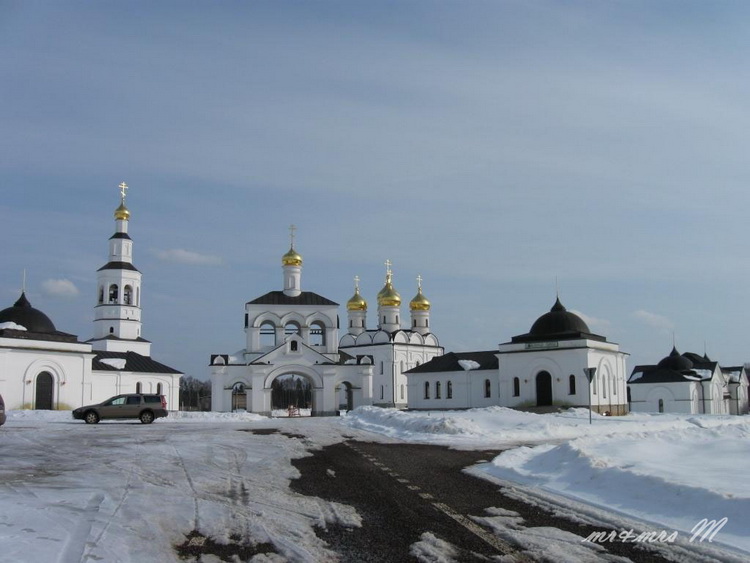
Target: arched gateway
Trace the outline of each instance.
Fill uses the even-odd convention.
[[[346,409],[372,404],[372,365],[368,362],[352,359],[338,350],[338,304],[313,292],[301,291],[302,257],[295,251],[293,236],[291,248],[282,258],[283,290],[270,292],[245,304],[244,312],[246,343],[243,349],[234,354],[215,354],[211,356],[212,411],[244,410],[270,416],[278,405],[292,401],[302,408],[309,408],[312,416],[338,415],[342,385],[347,391]],[[281,381],[293,379],[295,388],[285,395]]]

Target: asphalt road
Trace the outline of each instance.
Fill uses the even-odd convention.
[[[497,485],[462,472],[463,468],[498,455],[498,451],[459,451],[437,446],[349,441],[314,451],[313,456],[293,461],[302,475],[290,485],[296,492],[354,506],[363,519],[362,528],[331,526],[316,531],[347,562],[384,561],[418,561],[409,551],[426,531],[457,548],[456,561],[504,560],[509,561],[557,561],[554,550],[529,550],[515,545],[512,536],[506,543],[488,528],[477,523],[471,516],[486,516],[488,507],[501,508],[519,514],[524,528],[553,527],[584,538],[593,532],[605,530],[573,522],[507,496]],[[634,544],[612,543],[591,552],[592,561],[626,561],[657,563],[670,560]]]

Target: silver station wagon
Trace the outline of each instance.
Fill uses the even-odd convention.
[[[166,399],[164,395],[154,394],[144,394],[135,393],[118,395],[99,404],[80,407],[71,412],[74,419],[84,420],[87,424],[94,424],[106,419],[138,419],[145,424],[150,424],[157,418],[168,416]]]

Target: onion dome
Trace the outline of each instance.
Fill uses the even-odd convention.
[[[359,291],[359,287],[357,285],[354,295],[347,301],[347,311],[367,311],[367,304],[366,300],[362,297]]]
[[[674,346],[672,352],[658,363],[658,368],[674,370],[679,372],[690,371],[693,367],[693,362],[689,359],[679,353]]]
[[[56,328],[48,316],[39,310],[32,307],[24,292],[13,306],[0,311],[0,323],[11,322],[24,327],[28,332],[47,333],[52,333],[56,332]]]
[[[114,213],[114,218],[117,220],[129,220],[130,216],[130,212],[125,205],[123,201]]]
[[[409,302],[410,310],[415,311],[429,311],[431,306],[430,301],[423,295],[421,286],[419,286],[417,295]]]
[[[377,295],[378,303],[379,307],[399,307],[401,304],[401,298],[399,294],[392,285],[392,275],[389,270],[386,277],[386,282],[384,286]]]
[[[296,252],[293,245],[288,252],[282,256],[282,264],[285,266],[302,266],[302,256]]]
[[[529,334],[533,336],[550,336],[568,333],[590,333],[589,328],[583,320],[575,314],[566,310],[558,298],[549,312],[539,317],[531,327]]]

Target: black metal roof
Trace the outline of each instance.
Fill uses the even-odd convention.
[[[125,239],[132,240],[130,236],[126,233],[120,232],[118,232],[113,234],[110,238],[110,240],[115,239]]]
[[[288,296],[282,291],[272,291],[247,303],[248,304],[277,305],[330,305],[337,306],[339,304],[313,292],[302,292],[297,296]]]
[[[478,370],[483,370],[498,369],[498,364],[497,351],[476,351],[474,352],[450,352],[441,356],[435,357],[428,361],[405,372],[406,373],[425,373],[440,372],[461,371],[464,369],[459,362],[461,360],[468,360],[473,361],[479,364]]]
[[[149,357],[131,351],[123,352],[93,351],[97,355],[93,358],[92,365],[92,369],[98,371],[123,371],[147,373],[181,374],[182,372],[156,361]],[[126,359],[125,367],[121,370],[101,361],[107,359]]]
[[[136,339],[128,339],[120,338],[112,334],[109,334],[101,338],[91,338],[85,342],[93,342],[103,340],[131,341],[142,342],[150,343],[150,341],[141,337],[137,337]]]
[[[0,323],[11,322],[24,327],[28,332],[53,334],[58,332],[48,316],[41,311],[32,307],[24,292],[23,292],[13,306],[0,311]]]
[[[584,339],[595,340],[605,342],[605,337],[591,333],[589,328],[579,316],[566,310],[558,297],[551,310],[537,319],[528,333],[512,337],[512,343],[516,343]]]
[[[139,271],[132,263],[119,261],[113,261],[106,264],[102,267],[98,269],[98,271],[107,270],[124,270]]]

